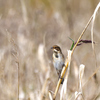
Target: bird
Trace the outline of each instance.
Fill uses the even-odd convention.
[[[53,56],[52,54],[53,60],[53,65],[56,70],[59,77],[60,79],[61,77],[61,72],[64,66],[65,66],[64,62],[65,64],[65,59],[61,49],[58,45],[55,45],[50,48],[53,50]],[[63,77],[61,84],[63,84],[64,79]]]

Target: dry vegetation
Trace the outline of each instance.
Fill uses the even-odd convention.
[[[87,23],[92,15],[96,7],[100,0],[76,0],[78,1],[72,0],[0,0],[0,100],[49,100],[51,96],[51,100],[55,91],[58,80],[58,77],[54,68],[52,64],[52,52],[50,49],[52,45],[56,44],[60,46],[66,58],[67,58],[67,50],[69,50],[71,46],[72,42],[68,37],[70,37],[76,41],[82,32]],[[99,69],[100,65],[100,26],[100,10],[98,10],[97,16],[96,16],[93,29],[94,36],[93,36],[95,43],[96,41],[95,48],[95,56],[91,44],[84,44],[76,48],[72,56],[71,60],[70,67],[67,84],[66,94],[61,94],[62,88],[61,85],[56,97],[56,100],[60,100],[62,95],[63,100],[78,100],[80,97],[84,100],[100,100],[100,73]],[[83,39],[91,40],[91,23],[85,32]],[[85,65],[85,67],[80,68],[81,63]]]

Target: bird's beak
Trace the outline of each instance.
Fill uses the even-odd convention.
[[[53,47],[50,48],[53,49]]]

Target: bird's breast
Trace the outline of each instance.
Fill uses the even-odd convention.
[[[55,58],[54,60],[53,58],[53,63],[54,67],[58,70],[62,70],[63,64],[64,66],[64,61],[60,58]]]

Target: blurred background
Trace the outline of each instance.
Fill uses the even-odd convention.
[[[72,42],[68,37],[69,37],[76,41],[87,23],[94,11],[96,7],[100,0],[42,0],[0,0],[0,100],[18,100],[18,94],[19,96],[19,100],[49,100],[48,91],[54,91],[55,90],[58,79],[57,73],[53,67],[52,62],[52,54],[51,47],[56,44],[60,46],[66,59],[67,56],[67,50],[69,50],[71,46]],[[97,72],[96,77],[91,77],[90,81],[88,79],[100,65],[100,34],[99,36],[100,30],[100,11],[98,11],[94,26],[94,41],[96,42],[95,47],[96,55],[96,59],[95,59],[92,48],[91,44],[84,44],[76,48],[74,53],[72,57],[70,74],[68,80],[68,94],[69,100],[74,96],[75,91],[79,91],[79,83],[78,72],[80,63],[85,65],[85,69],[82,83],[84,83],[88,80],[87,84],[83,88],[83,92],[85,100],[100,100],[99,96],[100,94],[100,90],[99,86],[100,82],[100,71]],[[91,24],[90,24],[82,39],[91,40]],[[60,89],[57,96],[57,100],[59,100]],[[74,100],[74,98],[71,99]],[[96,65],[97,62],[97,67]]]

